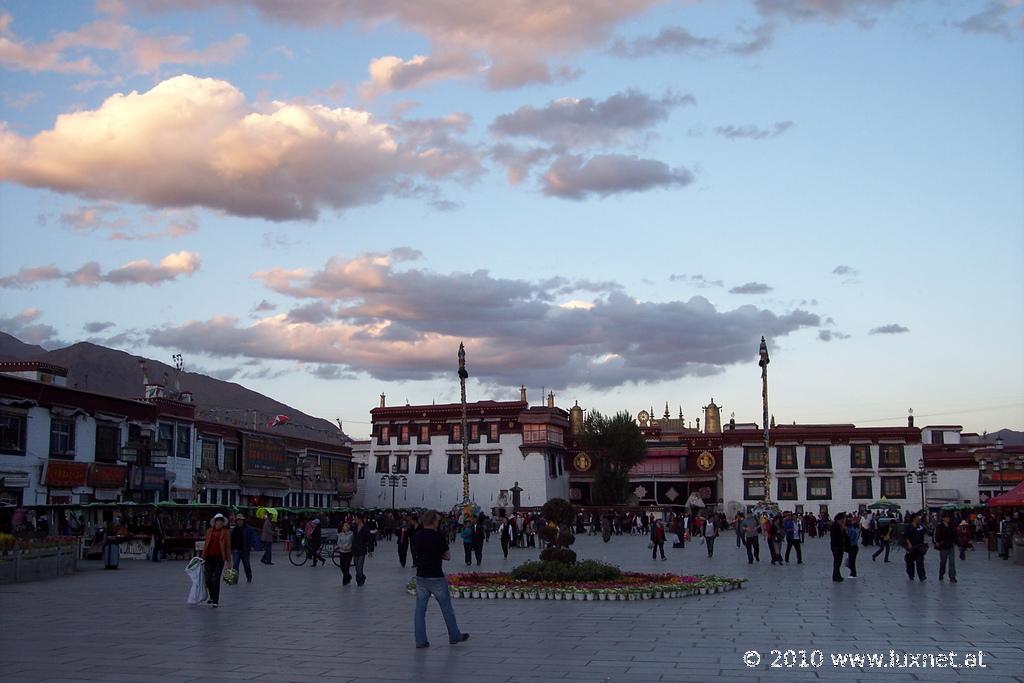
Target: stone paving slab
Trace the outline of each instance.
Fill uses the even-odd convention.
[[[650,560],[644,537],[620,535],[606,544],[593,537],[580,537],[575,550],[583,557],[607,560],[631,570],[721,574],[749,578],[744,590],[675,600],[615,602],[454,600],[461,628],[473,635],[470,641],[450,647],[436,605],[427,614],[432,648],[414,650],[411,623],[414,601],[403,589],[413,571],[399,567],[394,545],[383,544],[367,562],[368,584],[343,588],[336,568],[292,567],[282,556],[272,568],[256,563],[254,583],[223,587],[220,610],[185,605],[188,582],[180,562],[153,563],[124,561],[118,571],[104,571],[88,561],[79,575],[49,581],[0,587],[0,680],[4,683],[50,681],[356,681],[491,682],[590,681],[624,683],[631,681],[860,681],[972,680],[1024,682],[1024,610],[1020,598],[1024,568],[974,552],[959,564],[960,584],[935,582],[937,557],[928,556],[931,578],[925,583],[907,581],[899,552],[890,564],[875,563],[862,551],[858,579],[832,584],[828,541],[807,539],[804,565],[770,566],[766,548],[759,563],[748,565],[744,553],[721,538],[711,559],[699,543],[671,551],[669,562]],[[983,651],[987,669],[880,669],[832,666],[829,655],[842,652],[887,653],[891,649],[921,653]],[[826,660],[821,667],[771,668],[772,650],[820,650]],[[506,569],[536,556],[536,551],[515,549],[506,561],[495,542],[485,546],[483,571]],[[761,660],[751,668],[742,659],[749,650],[758,652]],[[466,570],[462,562],[449,562],[447,572]]]

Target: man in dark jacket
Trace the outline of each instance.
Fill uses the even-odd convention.
[[[946,512],[942,516],[942,523],[935,531],[935,545],[939,552],[939,581],[943,580],[948,562],[949,578],[951,583],[957,583],[956,559],[957,539],[956,529],[953,525],[950,513]]]
[[[833,557],[833,572],[832,581],[841,583],[844,579],[841,575],[840,569],[842,564],[844,553],[848,552],[850,544],[849,536],[846,531],[846,518],[843,513],[839,513],[835,517],[830,533],[830,546]]]
[[[412,530],[408,519],[404,518],[397,529],[397,546],[400,563],[403,568],[406,567],[407,557],[410,542],[411,532]]]
[[[926,544],[925,539],[926,531],[920,515],[914,515],[904,538],[904,543],[908,551],[905,556],[907,574],[910,580],[915,579],[915,568],[920,581],[926,581],[924,555],[926,551]]]
[[[371,531],[366,521],[364,513],[356,513],[355,518],[355,526],[353,530],[352,552],[353,562],[355,569],[357,586],[363,586],[366,580],[366,577],[363,570],[366,556],[372,546],[372,541]]]

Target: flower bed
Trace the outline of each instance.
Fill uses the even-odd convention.
[[[693,575],[624,573],[619,580],[584,582],[518,581],[506,573],[465,573],[448,575],[448,579],[452,598],[546,599],[551,600],[634,600],[681,597],[724,592],[740,588],[746,580],[707,575]],[[408,592],[415,595],[415,577],[406,586]]]

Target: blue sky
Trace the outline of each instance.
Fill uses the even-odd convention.
[[[1024,9],[1019,1],[937,2],[906,0],[754,0],[750,2],[560,1],[303,4],[102,0],[94,5],[3,2],[0,15],[0,330],[52,347],[87,339],[163,360],[181,350],[188,366],[231,379],[322,417],[343,419],[350,434],[362,436],[379,392],[394,402],[457,399],[452,366],[459,339],[467,340],[473,398],[511,398],[521,381],[538,401],[542,387],[555,388],[560,404],[611,410],[673,407],[692,419],[712,396],[741,422],[760,419],[757,343],[763,333],[772,343],[772,411],[779,421],[899,424],[913,407],[919,423],[962,423],[971,431],[1024,427],[1024,192]]]

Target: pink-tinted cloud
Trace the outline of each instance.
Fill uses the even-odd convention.
[[[392,55],[375,59],[369,65],[370,80],[361,86],[361,93],[364,98],[372,98],[388,92],[412,89],[436,81],[469,76],[481,70],[480,60],[471,55],[463,53],[454,53],[426,56],[418,55],[406,61]]]
[[[21,268],[16,274],[0,278],[0,287],[19,289],[50,281],[64,281],[67,286],[76,287],[81,286],[94,287],[104,283],[122,285],[143,284],[154,286],[173,281],[180,277],[193,275],[200,267],[199,255],[186,250],[166,255],[157,265],[146,259],[133,261],[105,273],[97,262],[89,262],[73,271],[63,271],[53,265]]]
[[[322,208],[340,210],[377,201],[390,194],[401,194],[421,179],[472,178],[480,167],[472,148],[454,142],[453,135],[464,123],[439,120],[432,126],[407,122],[408,131],[378,122],[368,111],[275,101],[264,110],[255,110],[239,90],[226,81],[182,75],[162,82],[151,90],[111,96],[99,108],[61,115],[50,130],[25,138],[0,125],[0,179],[96,199],[133,202],[158,207],[202,206],[241,216],[266,218],[270,220],[315,219]],[[433,143],[443,139],[447,147]]]

